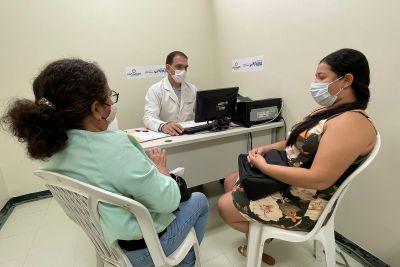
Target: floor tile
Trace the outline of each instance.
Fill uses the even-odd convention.
[[[19,216],[37,212],[42,211],[46,211],[49,205],[49,204],[52,200],[52,198],[48,198],[48,199],[39,200],[17,205],[13,210],[11,215],[10,218],[14,216]]]
[[[226,267],[231,266],[231,264],[227,257],[221,254],[221,255],[218,256],[206,261],[202,262],[202,267]]]
[[[43,218],[46,213],[45,211],[39,211],[32,213],[28,213],[24,215],[14,216],[10,216],[0,231],[0,239],[3,239],[12,236],[29,232],[37,231],[40,225],[43,220]]]
[[[79,230],[77,236],[76,245],[74,255],[74,262],[73,266],[76,267],[81,267],[96,266],[96,252],[94,247],[92,243],[88,237],[84,234],[83,230]]]
[[[312,241],[299,243],[292,242],[288,242],[280,240],[275,239],[269,244],[265,244],[264,248],[264,252],[274,257],[277,263],[282,264],[281,266],[307,266],[307,264],[314,261],[315,259],[313,255],[313,245]]]
[[[41,200],[36,206],[32,203],[22,204],[16,214],[12,214],[6,224],[0,232],[0,267],[45,267],[49,266],[74,267],[85,267],[96,266],[96,255],[95,250],[91,242],[81,229],[68,218],[57,202],[53,199]],[[238,253],[237,248],[245,242],[244,235],[224,224],[216,209],[216,203],[223,190],[219,183],[211,183],[200,189],[208,196],[210,204],[210,216],[206,234],[200,248],[202,266],[209,267],[223,267],[227,266],[240,267],[246,267],[246,258]],[[271,244],[267,244],[264,251],[275,257],[276,261],[275,267],[319,267],[325,266],[325,262],[318,262],[313,256],[313,242],[293,243],[278,240],[274,240]],[[358,267],[363,266],[346,254],[346,258],[352,267]],[[263,267],[269,266],[263,263]]]
[[[229,260],[231,262],[231,266],[236,267],[246,267],[247,257],[242,256],[238,251],[236,247],[236,250],[225,253],[224,254]],[[276,265],[275,263],[274,267],[293,267],[297,265],[292,265],[292,263],[276,261]],[[270,266],[263,262],[261,264],[262,267],[265,267]]]
[[[213,231],[208,232],[202,242],[200,246],[200,257],[202,261],[206,261],[216,257],[222,255],[222,251],[220,246],[219,246],[218,242],[215,242],[215,238],[213,238],[213,234],[216,230],[211,230]]]
[[[42,222],[42,225],[56,225],[62,223],[68,222],[73,223],[69,218],[61,207],[55,199],[52,199],[52,200],[49,204],[47,212]]]
[[[326,266],[325,261],[326,260],[320,261],[319,261],[315,259],[313,261],[303,265],[300,267],[324,267]],[[348,263],[351,267],[363,267],[363,265],[358,262],[347,254],[343,253],[343,254],[346,259]],[[344,264],[344,262],[340,255],[337,252],[336,255],[336,265],[337,267],[341,267],[345,266],[340,263]]]
[[[208,234],[213,241],[215,245],[217,245],[222,252],[223,253],[228,253],[232,251],[237,251],[237,248],[242,245],[245,244],[245,235],[242,233],[233,229],[228,226],[225,225],[215,229]]]
[[[74,259],[73,260],[74,250],[74,246],[67,246],[65,247],[56,247],[49,249],[44,250],[28,255],[23,266],[24,267],[55,267],[53,266],[62,267],[72,267]]]
[[[36,233],[32,232],[31,233],[12,236],[4,239],[0,239],[0,263],[4,263],[15,260],[21,260],[25,258],[31,246],[33,240]]]
[[[57,248],[61,249],[67,247],[74,248],[76,242],[77,236],[78,227],[67,218],[64,222],[56,224],[50,224],[41,226],[38,231],[32,244],[32,248],[30,249],[29,254],[35,254],[42,251],[49,251]]]

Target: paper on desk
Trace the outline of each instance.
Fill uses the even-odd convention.
[[[153,140],[162,138],[170,136],[170,135],[160,132],[155,132],[150,130],[146,128],[137,128],[133,129],[126,129],[125,132],[126,132],[132,136],[140,143]]]
[[[179,123],[183,128],[187,128],[201,125],[207,124],[207,122],[199,122],[189,121],[185,121],[183,122],[179,122]]]

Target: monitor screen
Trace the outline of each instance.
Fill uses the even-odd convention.
[[[195,122],[211,121],[216,120],[223,119],[227,117],[234,117],[239,87],[230,87],[232,88],[227,88],[208,90],[198,91],[196,96],[195,117]]]

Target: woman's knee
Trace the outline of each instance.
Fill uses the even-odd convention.
[[[227,211],[229,209],[230,201],[231,203],[231,198],[229,197],[229,193],[226,193],[220,197],[218,201],[217,206],[220,216],[226,221],[227,218],[228,220]]]
[[[200,192],[193,192],[189,200],[187,200],[197,204],[200,208],[208,210],[209,205],[207,197],[202,193]]]
[[[227,176],[224,181],[224,188],[225,192],[231,191],[233,188],[235,184],[237,179],[239,176],[238,172],[234,172],[227,175]]]

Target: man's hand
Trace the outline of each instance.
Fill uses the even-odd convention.
[[[180,124],[171,122],[167,122],[169,123],[164,124],[161,129],[162,132],[169,134],[173,136],[175,136],[179,135],[183,133],[184,129]]]
[[[160,149],[162,148],[154,147],[156,148],[151,148],[147,150],[146,149],[146,153],[156,166],[159,171],[165,175],[169,176],[169,172],[166,166],[167,164],[166,156],[166,152],[165,149]]]

